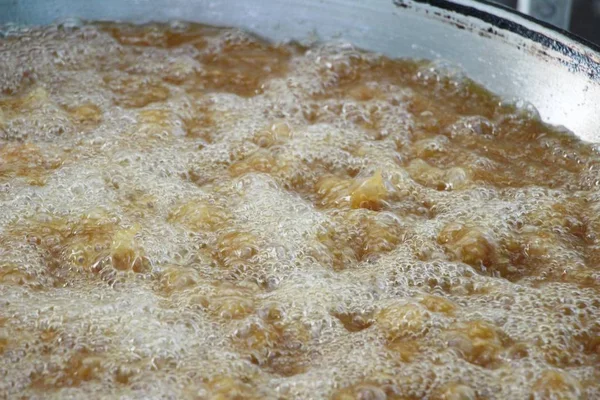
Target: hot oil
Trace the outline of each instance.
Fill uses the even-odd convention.
[[[0,392],[3,397],[45,398],[152,397],[208,399],[311,398],[358,399],[591,399],[600,397],[600,177],[600,157],[597,146],[581,142],[574,135],[541,122],[532,106],[505,103],[448,66],[424,61],[392,60],[336,42],[306,47],[296,44],[271,44],[240,31],[180,23],[143,25],[78,23],[19,31],[0,41],[0,301]]]

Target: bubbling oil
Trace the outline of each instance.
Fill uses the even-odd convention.
[[[0,398],[381,399],[600,399],[600,154],[597,146],[582,142],[569,132],[542,123],[532,107],[503,101],[445,65],[423,61],[393,60],[337,42],[312,45],[272,44],[240,31],[176,22],[169,24],[75,23],[6,32],[0,44]]]

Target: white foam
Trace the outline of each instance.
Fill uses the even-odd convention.
[[[363,383],[379,394],[386,388],[408,398],[429,398],[451,382],[472,387],[481,399],[528,398],[544,371],[556,370],[584,383],[587,399],[600,397],[597,356],[583,350],[580,337],[599,334],[600,302],[597,284],[585,289],[568,282],[543,283],[533,276],[514,282],[461,262],[437,240],[441,230],[453,223],[480,230],[493,247],[522,234],[549,234],[543,274],[590,272],[585,251],[552,208],[575,199],[588,199],[586,221],[590,234],[600,235],[600,193],[594,165],[579,177],[584,190],[550,189],[534,186],[504,189],[472,182],[463,169],[450,170],[450,180],[466,184],[463,189],[444,191],[419,184],[404,167],[421,151],[443,151],[456,136],[494,134],[495,123],[476,116],[462,119],[449,131],[417,143],[413,137],[416,117],[407,110],[413,90],[383,82],[366,83],[383,94],[368,100],[325,97],[357,60],[377,60],[344,43],[321,44],[291,58],[286,74],[262,81],[262,93],[248,98],[222,92],[188,93],[183,87],[161,80],[172,73],[192,76],[203,71],[201,56],[232,42],[254,40],[235,30],[211,36],[204,50],[185,45],[175,49],[125,47],[98,27],[68,23],[66,28],[48,27],[18,33],[0,42],[0,90],[18,97],[42,87],[48,96],[32,111],[0,114],[0,146],[21,141],[36,143],[42,157],[59,154],[65,161],[59,168],[44,172],[45,182],[37,187],[22,177],[0,175],[0,350],[0,397],[94,398],[186,398],[215,395],[214,379],[225,376],[260,398],[328,398],[338,389]],[[117,229],[135,229],[134,241],[151,265],[141,273],[111,270],[110,277],[67,265],[49,267],[50,251],[27,238],[43,220],[78,219],[99,214],[111,217]],[[381,170],[390,194],[384,210],[340,210],[319,205],[305,187],[295,188],[293,180],[302,177],[309,187],[322,177],[317,164],[342,180],[364,179]],[[446,335],[471,321],[486,321],[508,338],[494,367],[477,365],[450,345]],[[404,306],[422,309],[423,321],[397,323],[418,325],[418,351],[409,361],[387,345],[389,332],[376,320],[379,311]],[[102,78],[109,74],[126,78],[128,73],[152,77],[169,89],[168,99],[136,108],[115,106],[116,96]],[[401,236],[391,251],[360,258],[358,239],[369,230],[395,226]],[[224,216],[199,233],[173,216],[179,206],[196,203]],[[337,235],[333,245],[353,253],[353,262],[337,272],[314,255],[334,256],[318,236],[329,230]],[[241,231],[251,238],[230,269],[218,254],[225,234]],[[441,64],[423,66],[414,78],[431,83],[450,79],[460,86],[465,78],[453,69]],[[257,132],[270,130],[281,119],[288,123],[290,134],[265,151],[253,139]],[[71,119],[68,110],[82,103],[95,103],[102,117],[97,125],[84,126]],[[263,150],[276,164],[232,176],[231,166]],[[207,112],[213,120],[207,137],[185,137],[185,122]],[[98,358],[87,379],[79,381],[67,372],[74,357]],[[422,303],[425,295],[441,296],[455,304],[453,313],[427,311]],[[144,111],[168,110],[167,120],[161,126],[143,126]],[[362,315],[369,323],[354,332],[348,331],[340,315]],[[253,345],[252,328],[277,331],[266,346]],[[289,375],[273,365],[288,356],[302,366]],[[471,154],[466,158],[482,168],[494,169],[497,161]],[[510,354],[512,344],[523,343],[527,354],[518,357]],[[533,107],[517,103],[517,113],[537,117]],[[552,361],[553,348],[567,352],[566,360]],[[241,317],[232,319],[221,309],[230,305]],[[563,155],[561,144],[548,138],[548,146]],[[236,308],[236,289],[249,310]],[[589,245],[598,247],[599,237],[588,237]],[[269,321],[272,306],[282,315]],[[311,124],[306,117],[310,111],[319,116]],[[13,280],[2,274],[16,267]],[[364,128],[377,118],[377,129]],[[279,169],[281,163],[294,167],[290,170]],[[249,344],[238,338],[250,335]]]

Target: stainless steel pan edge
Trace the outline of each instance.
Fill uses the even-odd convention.
[[[177,19],[247,29],[272,40],[303,39],[314,36],[322,40],[342,38],[362,48],[380,52],[392,57],[410,57],[445,60],[460,67],[468,76],[506,98],[519,98],[534,104],[545,121],[566,127],[585,140],[600,143],[600,54],[597,49],[564,32],[539,23],[509,10],[488,3],[469,0],[255,0],[115,0],[93,1],[67,0],[0,0],[0,24],[44,25],[69,17],[97,20],[118,20],[139,22],[162,21]]]

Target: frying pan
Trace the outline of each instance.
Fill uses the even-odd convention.
[[[586,141],[600,142],[600,49],[568,33],[539,22],[504,7],[483,1],[463,0],[160,0],[0,0],[0,24],[44,25],[71,17],[94,20],[114,20],[138,22],[184,20],[222,26],[238,27],[276,41],[291,39],[300,40],[308,38],[323,40],[342,38],[364,49],[379,52],[391,57],[408,57],[442,60],[462,70],[466,75],[507,100],[520,100],[534,104],[544,121],[565,127]]]

